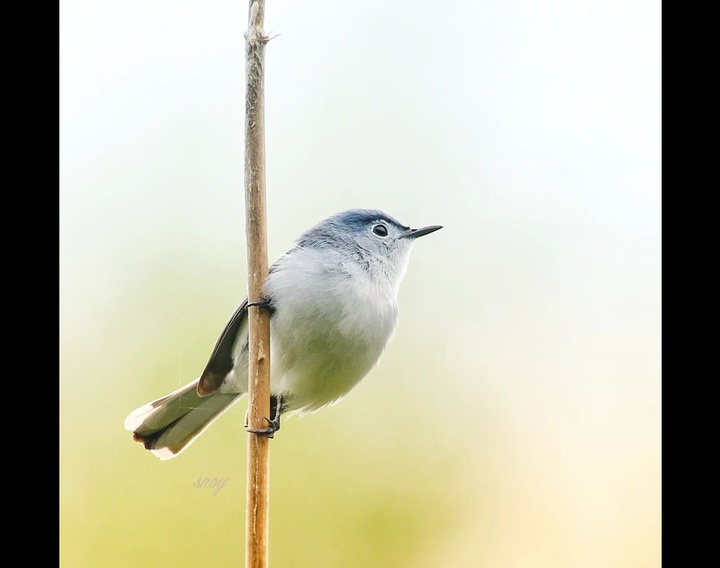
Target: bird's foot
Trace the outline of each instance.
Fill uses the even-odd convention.
[[[274,438],[274,433],[280,429],[280,419],[282,411],[282,397],[277,397],[271,396],[271,410],[274,410],[274,414],[272,419],[263,416],[268,425],[266,428],[252,429],[248,427],[248,415],[246,411],[244,428],[248,433],[252,433],[269,438]]]
[[[258,301],[252,302],[248,302],[247,307],[256,306],[256,307],[265,308],[269,308],[271,305],[271,300],[263,297]]]

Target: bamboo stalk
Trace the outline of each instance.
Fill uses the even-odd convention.
[[[268,273],[265,183],[264,82],[264,63],[265,45],[269,39],[263,33],[265,0],[251,0],[246,39],[245,185],[247,250],[248,254],[248,299],[250,304],[262,302],[262,287]],[[248,441],[246,503],[246,535],[245,568],[268,568],[269,534],[269,438],[250,432]],[[261,429],[267,426],[264,418],[270,416],[270,344],[269,311],[261,306],[251,305],[248,309],[249,331],[249,392],[248,425],[250,429]]]

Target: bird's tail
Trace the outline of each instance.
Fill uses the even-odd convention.
[[[229,393],[217,392],[204,398],[197,395],[198,378],[190,383],[163,397],[148,403],[132,412],[125,420],[124,427],[133,433],[133,439],[144,444],[145,448],[162,460],[167,460],[176,456],[188,446],[216,419],[234,403],[238,401],[241,393]]]

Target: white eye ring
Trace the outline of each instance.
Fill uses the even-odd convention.
[[[376,235],[383,238],[388,236],[388,231],[386,226],[382,224],[378,224],[373,227],[372,232]]]

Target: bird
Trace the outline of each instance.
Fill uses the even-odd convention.
[[[442,229],[440,224],[411,229],[384,212],[374,209],[351,209],[328,217],[300,235],[292,248],[278,258],[270,267],[262,288],[262,305],[270,311],[270,371],[271,417],[266,417],[268,428],[250,430],[271,438],[279,428],[281,415],[310,413],[337,402],[352,390],[376,365],[395,331],[398,319],[398,289],[407,268],[412,246],[416,239]],[[131,431],[133,438],[161,460],[174,458],[190,446],[201,433],[248,392],[248,301],[247,296],[232,315],[217,340],[206,367],[200,376],[177,390],[141,406],[128,415],[124,423],[125,429]]]

